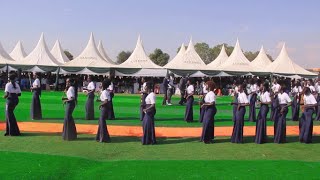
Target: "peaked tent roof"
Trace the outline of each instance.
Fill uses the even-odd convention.
[[[109,63],[103,58],[99,52],[95,43],[94,36],[92,32],[86,47],[85,48],[80,55],[71,61],[68,62],[61,66],[66,67],[80,67],[85,68],[85,67],[104,68],[109,68],[113,66],[113,65]]]
[[[51,48],[51,53],[59,63],[63,64],[69,61],[70,61],[66,55],[65,54],[62,47],[61,46],[60,42],[61,41],[57,40],[56,41],[52,49]]]
[[[162,67],[157,65],[150,59],[146,53],[142,44],[142,41],[139,34],[136,46],[134,50],[128,59],[117,67],[122,68],[129,68],[138,69],[142,68],[147,69],[162,69]]]
[[[170,65],[168,62],[168,67],[166,64],[166,68],[168,69],[185,70],[204,70],[206,69],[206,65],[196,51],[195,51],[193,43],[191,38],[189,42],[188,47],[184,54],[181,56],[175,59],[175,61],[170,61]]]
[[[274,61],[269,65],[266,67],[267,71],[268,71],[274,74],[287,75],[294,75],[311,76],[315,76],[317,75],[313,73],[308,71],[295,63],[294,63],[288,55],[285,45],[286,44],[284,44],[279,55],[278,56],[275,61]]]
[[[179,60],[184,54],[186,50],[185,47],[184,43],[182,43],[182,44],[179,51],[174,58],[167,63],[164,67],[165,68],[172,67],[176,66],[176,63],[180,61]]]
[[[216,59],[214,59],[211,63],[207,64],[207,69],[210,70],[217,70],[219,66],[221,66],[228,58],[228,56],[225,49],[224,44],[223,44],[220,52]]]
[[[4,49],[0,41],[0,64],[7,64],[11,62],[15,62],[14,61],[10,56]]]
[[[262,46],[259,53],[255,59],[251,62],[252,65],[258,69],[265,69],[266,67],[267,66],[272,63],[272,62],[267,55],[263,47],[264,46]]]
[[[98,44],[97,48],[102,57],[109,63],[114,64],[116,64],[107,54],[104,48],[101,39]]]
[[[245,73],[254,72],[256,71],[249,61],[244,55],[241,49],[239,42],[238,38],[235,46],[234,49],[231,54],[225,62],[220,66],[217,68],[219,69],[226,72],[236,72]]]
[[[18,61],[20,61],[26,57],[27,55],[25,51],[21,42],[22,41],[18,41],[16,45],[9,55],[15,60]]]
[[[48,48],[44,38],[44,34],[42,33],[37,45],[31,53],[19,62],[16,63],[18,64],[25,65],[29,65],[38,66],[36,65],[43,66],[59,66],[61,63],[58,62],[53,56],[50,52]]]

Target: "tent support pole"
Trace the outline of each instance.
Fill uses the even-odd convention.
[[[8,81],[9,77],[9,65],[7,63],[6,68],[6,72],[7,78],[6,78]]]
[[[56,76],[55,85],[55,91],[59,90],[58,89],[58,83],[59,77],[60,67],[58,67]]]

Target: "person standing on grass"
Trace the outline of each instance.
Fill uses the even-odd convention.
[[[286,116],[288,112],[288,107],[291,106],[291,100],[289,96],[285,91],[285,86],[283,85],[281,85],[279,89],[279,92],[277,96],[279,104],[279,107],[276,107],[274,117],[275,115],[274,124],[274,143],[285,143],[286,141]]]
[[[142,83],[140,93],[141,93],[140,108],[140,121],[142,121],[144,117],[145,113],[143,112],[144,108],[145,110],[146,104],[145,100],[148,94],[147,93],[147,88],[146,84],[147,86],[146,78],[142,77],[141,82]]]
[[[9,74],[9,81],[5,86],[5,94],[3,98],[7,99],[6,100],[6,131],[4,135],[5,136],[19,136],[21,135],[19,129],[16,118],[15,119],[14,110],[16,106],[17,106],[19,102],[19,98],[17,97],[21,96],[21,90],[19,85],[15,82],[16,74],[12,72],[12,73]]]
[[[66,81],[66,90],[65,88],[66,96],[68,97],[62,97],[63,102],[66,106],[65,107],[65,114],[64,121],[63,130],[62,134],[63,140],[75,140],[77,137],[77,133],[75,123],[72,114],[75,108],[76,102],[75,103],[76,96],[75,91],[76,91],[74,87],[75,80],[71,78],[68,78]]]
[[[95,85],[93,81],[92,80],[92,76],[89,76],[88,79],[89,85],[88,83],[87,90],[87,99],[85,107],[86,112],[85,117],[86,120],[94,120],[94,103],[95,93],[94,95],[95,91]]]
[[[110,99],[111,101],[110,92],[106,89],[109,87],[110,83],[110,82],[108,79],[102,82],[102,90],[100,97],[101,104],[99,105],[100,115],[98,129],[96,137],[96,141],[101,142],[110,142],[110,138],[107,127],[106,123],[106,119],[108,114],[108,108],[110,108]]]
[[[111,82],[111,77],[109,77],[110,79],[109,78],[110,83],[109,87],[106,89],[109,91],[110,95],[110,108],[108,110],[108,114],[107,119],[111,120],[115,120],[115,116],[113,104],[114,92],[114,86],[112,80]]]
[[[167,97],[168,93],[167,95],[169,80],[170,82],[169,77],[169,76],[167,73],[167,75],[163,80],[163,84],[162,82],[164,93],[164,95],[162,105],[166,105],[167,101]]]
[[[271,108],[270,119],[272,121],[274,121],[275,117],[276,107],[278,107],[278,99],[277,97],[279,92],[280,86],[278,83],[279,82],[275,79],[274,78],[274,82],[271,88],[272,90],[271,96],[272,98]]]
[[[215,83],[213,81],[209,81],[205,83],[205,89],[209,92],[205,95],[204,100],[204,102],[201,107],[202,111],[204,111],[203,120],[202,133],[201,138],[200,140],[205,143],[208,144],[208,143],[212,143],[214,138],[214,118],[217,111],[215,104],[216,104],[216,97],[214,91],[215,87]]]
[[[171,100],[171,98],[174,93],[174,81],[173,83],[174,79],[174,76],[171,72],[168,85],[167,94],[167,98],[166,105],[172,106],[170,105],[172,105]]]
[[[234,122],[233,131],[231,139],[232,144],[233,143],[243,143],[243,135],[244,119],[246,108],[245,106],[249,106],[249,103],[248,98],[244,91],[244,89],[246,85],[244,84],[243,84],[239,86],[238,102],[237,110],[236,114],[236,118]]]
[[[179,88],[181,96],[179,103],[181,105],[182,105],[186,102],[185,98],[186,88],[187,79],[189,76],[188,74],[185,78],[185,76],[180,79],[179,84]]]
[[[34,79],[35,79],[33,83],[32,82],[31,90],[33,93],[32,101],[31,106],[31,110],[30,115],[31,113],[31,119],[34,120],[41,120],[42,118],[42,114],[40,98],[41,94],[41,84],[39,79],[40,77],[40,73],[35,73],[34,75]]]
[[[145,100],[146,102],[146,106],[144,110],[143,110],[145,114],[143,120],[142,124],[143,132],[142,141],[142,145],[156,144],[155,130],[154,117],[156,113],[156,105],[155,107],[156,100],[156,96],[154,92],[153,91],[153,85],[151,82],[147,82],[146,86],[147,88],[147,92],[148,94]]]
[[[317,106],[315,108],[315,112],[316,116],[315,120],[318,121],[320,120],[320,79],[319,77],[315,86],[316,88],[315,87],[317,95],[316,101],[317,99]]]
[[[232,119],[234,123],[236,119],[236,114],[238,107],[238,99],[239,87],[237,82],[236,81],[235,86],[233,90],[232,97],[233,95],[233,102],[232,100],[231,104],[233,107],[233,114]]]
[[[254,122],[256,122],[256,113],[255,104],[257,100],[257,98],[258,88],[257,83],[256,83],[254,78],[250,79],[250,93],[251,97],[249,101],[250,101],[249,112],[249,121]]]
[[[205,103],[204,98],[208,92],[206,85],[206,83],[207,79],[205,78],[203,78],[201,83],[200,84],[201,91],[199,93],[199,99],[200,111],[199,122],[202,123],[203,121],[203,119],[205,111],[206,106],[202,106],[203,103]],[[212,91],[214,91],[213,89]]]
[[[313,124],[313,121],[312,116],[316,106],[317,108],[317,102],[315,98],[311,93],[311,92],[310,88],[306,87],[305,87],[303,91],[304,95],[304,111],[300,119],[299,128],[299,141],[302,143],[312,143]]]
[[[194,92],[194,88],[193,81],[190,77],[187,81],[186,99],[187,100],[186,104],[185,117],[185,121],[189,123],[192,122],[193,122],[193,108],[194,96],[193,98]]]
[[[260,85],[260,100],[259,105],[260,103],[260,109],[256,123],[256,128],[255,143],[259,144],[266,143],[267,141],[267,127],[266,123],[267,115],[269,111],[269,104],[271,104],[271,100],[269,91],[269,87],[268,83],[265,83]]]
[[[301,85],[300,87],[300,82],[295,82],[291,92],[292,92],[293,101],[292,104],[292,120],[294,121],[298,121],[299,119],[300,103],[300,97],[302,90]]]

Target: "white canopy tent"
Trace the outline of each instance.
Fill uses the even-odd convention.
[[[25,58],[27,55],[21,42],[22,41],[18,41],[16,45],[9,55],[16,61],[18,62]]]
[[[11,57],[10,56],[4,49],[0,41],[0,70],[2,71],[6,71],[8,67],[7,65],[15,62],[13,58]]]
[[[182,43],[182,44],[179,51],[174,58],[167,63],[167,64],[163,67],[168,69],[176,66],[178,65],[176,64],[180,62],[182,57],[185,53],[186,51],[184,43]]]
[[[95,43],[94,36],[92,32],[86,47],[85,48],[79,56],[73,59],[73,60],[66,63],[61,66],[61,73],[68,73],[87,74],[109,74],[110,70],[110,68],[115,66],[113,64],[109,63],[103,58],[99,52]]]
[[[70,61],[66,55],[65,54],[63,48],[62,48],[59,40],[56,40],[56,41],[52,49],[51,48],[51,53],[59,63],[63,64]]]
[[[167,70],[162,68],[162,67],[155,64],[149,57],[146,53],[142,44],[142,41],[139,35],[135,49],[127,60],[121,64],[117,66],[115,73],[115,75],[120,76],[166,76],[167,72]]]
[[[109,63],[112,64],[116,64],[107,54],[103,46],[103,44],[101,40],[100,40],[98,44],[97,48],[102,57]]]
[[[251,62],[252,66],[253,66],[259,70],[262,70],[263,71],[266,67],[272,63],[272,62],[267,55],[263,47],[264,46],[262,46],[259,53],[255,59]]]
[[[224,63],[225,63],[228,58],[228,56],[225,49],[224,45],[223,44],[220,52],[216,59],[214,59],[211,63],[207,64],[207,70],[219,70],[219,68],[217,67],[219,67]]]
[[[267,71],[272,73],[273,74],[283,75],[288,76],[297,75],[303,77],[313,77],[317,76],[317,74],[310,72],[293,62],[290,57],[289,57],[286,49],[285,44],[284,44],[279,55],[278,56],[275,61],[274,61],[269,65],[266,68]]]

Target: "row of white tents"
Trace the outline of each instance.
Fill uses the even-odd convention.
[[[163,67],[156,65],[145,52],[142,41],[139,36],[136,46],[130,57],[126,61],[121,64],[115,63],[107,54],[100,40],[97,47],[92,32],[88,43],[84,50],[75,58],[71,61],[67,58],[59,41],[57,40],[51,51],[49,49],[45,41],[43,32],[37,45],[31,53],[27,55],[20,41],[17,44],[10,54],[5,51],[0,42],[0,70],[15,70],[20,69],[23,71],[42,72],[46,72],[50,71],[55,73],[66,74],[70,73],[77,74],[109,74],[112,70],[116,76],[156,76],[161,77],[166,76],[169,71],[179,75],[183,75],[190,74],[195,77],[208,76],[228,76],[251,75],[271,75],[284,76],[293,78],[306,77],[315,77],[318,75],[308,71],[292,61],[288,54],[284,44],[278,57],[272,62],[268,57],[263,47],[261,49],[257,57],[251,63],[245,56],[242,51],[238,39],[233,51],[229,57],[227,54],[223,45],[217,59],[206,65],[195,50],[192,40],[191,38],[187,48],[182,44],[180,49],[176,56]]]

